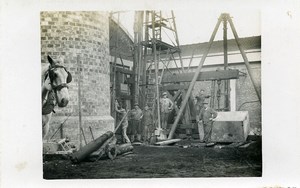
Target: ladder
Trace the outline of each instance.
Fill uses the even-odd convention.
[[[159,111],[160,111],[158,106],[161,93],[161,80],[163,76],[164,72],[168,72],[172,73],[168,68],[168,67],[172,59],[178,69],[178,65],[174,57],[175,52],[179,54],[182,71],[183,73],[183,67],[180,52],[177,32],[176,28],[175,19],[173,11],[171,11],[171,16],[165,14],[163,15],[162,11],[146,11],[145,17],[143,25],[145,34],[144,35],[144,40],[140,43],[144,47],[143,60],[144,65],[141,77],[142,83],[142,89],[143,96],[139,96],[145,98],[141,100],[144,105],[148,104],[152,111],[156,127],[160,129],[160,116]]]

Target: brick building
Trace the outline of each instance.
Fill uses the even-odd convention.
[[[80,139],[79,125],[78,86],[79,80],[81,87],[81,104],[82,126],[87,142],[91,141],[91,135],[89,127],[93,130],[94,137],[97,137],[109,130],[113,130],[114,126],[114,121],[110,114],[110,75],[109,62],[110,58],[109,53],[109,14],[105,12],[41,12],[40,18],[41,22],[41,59],[42,63],[47,63],[47,55],[51,56],[55,59],[62,55],[64,59],[63,65],[69,70],[73,77],[73,81],[69,85],[70,100],[68,106],[64,108],[55,108],[56,112],[53,116],[51,120],[50,132],[49,136],[53,135],[63,121],[70,115],[70,116],[63,126],[62,131],[55,136],[57,137],[61,136],[64,137],[68,136],[71,140],[79,143]]]
[[[104,12],[41,12],[41,59],[42,63],[47,63],[46,55],[51,55],[54,59],[61,55],[65,58],[64,65],[73,75],[73,80],[70,84],[69,90],[71,97],[68,107],[57,109],[51,121],[51,128],[49,136],[53,134],[69,114],[70,116],[64,125],[60,134],[64,137],[67,136],[74,140],[79,141],[78,116],[79,112],[78,101],[78,87],[79,75],[81,75],[81,103],[82,123],[86,138],[88,142],[92,139],[89,129],[91,127],[96,137],[109,130],[113,130],[114,125],[114,121],[111,115],[110,65],[109,62],[113,62],[116,55],[116,45],[118,45],[117,64],[121,65],[125,65],[128,70],[132,70],[133,60],[133,38],[121,24],[118,25],[114,18],[109,19],[109,14]],[[234,40],[228,40],[228,57],[230,69],[237,69],[241,72],[241,76],[235,83],[236,96],[235,105],[236,110],[244,110],[249,111],[251,129],[257,128],[261,128],[261,107],[243,61]],[[254,74],[255,81],[261,89],[261,38],[260,37],[248,37],[240,40],[246,52]],[[193,72],[196,68],[208,43],[193,44],[180,46],[184,66],[186,68],[190,65],[189,72]],[[202,71],[213,71],[223,68],[223,45],[222,41],[215,41],[205,62]],[[200,88],[205,88],[208,93],[211,88],[211,82],[197,82],[191,95],[194,96],[199,92]],[[178,72],[175,64],[171,62],[168,67],[174,73]],[[116,44],[116,34],[118,34],[118,44]],[[78,63],[78,55],[81,63]],[[55,137],[59,137],[58,133]]]

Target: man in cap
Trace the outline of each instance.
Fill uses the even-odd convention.
[[[199,121],[199,116],[200,112],[204,105],[205,99],[210,97],[210,95],[205,95],[205,90],[203,89],[201,89],[199,95],[196,96],[196,100],[197,100],[195,105],[196,111],[196,120]]]
[[[120,105],[116,99],[116,102],[115,109],[118,114],[118,121],[121,121],[123,118],[122,127],[122,131],[123,143],[130,143],[130,141],[127,135],[128,121],[126,109],[126,104],[124,103],[122,104],[121,102]]]
[[[146,103],[145,108],[143,112],[143,121],[142,119],[143,125],[143,141],[145,141],[147,143],[151,142],[150,141],[151,135],[154,130],[153,127],[153,118],[152,111],[150,109],[148,103],[147,105]]]
[[[173,102],[168,98],[167,97],[167,92],[163,92],[163,98],[160,99],[160,103],[161,107],[160,109],[161,113],[161,120],[162,128],[165,129],[167,128],[167,125],[169,114],[173,108]]]
[[[134,109],[132,110],[131,111],[132,126],[132,130],[131,141],[133,142],[136,136],[137,141],[141,142],[141,132],[142,134],[141,120],[143,116],[143,113],[141,109],[140,108],[138,103],[135,103],[134,105]]]
[[[204,101],[203,104],[204,105],[200,112],[199,117],[200,123],[203,123],[204,133],[204,141],[206,142],[206,146],[211,146],[215,144],[210,142],[212,130],[213,121],[217,116],[218,115],[217,112],[208,106],[208,102],[206,101]],[[199,127],[199,124],[198,125]]]

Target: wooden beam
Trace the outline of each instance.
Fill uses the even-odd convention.
[[[153,145],[157,145],[162,146],[167,145],[174,144],[182,140],[180,139],[170,139],[168,140],[157,142]]]
[[[130,70],[117,67],[116,68],[116,72],[120,72],[126,74],[134,75],[134,72]]]
[[[199,76],[198,76],[196,81],[201,81],[218,80],[237,79],[239,78],[239,71],[237,70],[221,70],[217,71],[212,71],[200,72]],[[162,83],[166,83],[183,82],[191,82],[193,78],[194,74],[195,73],[184,73],[180,74],[174,75],[169,74],[165,74],[162,80]]]
[[[188,124],[190,124],[191,123],[190,118],[190,110],[189,105],[186,105],[186,106],[183,112],[184,114],[184,119],[183,123]],[[182,92],[182,98],[185,98],[186,96],[186,92],[184,89]]]
[[[212,45],[214,39],[218,29],[221,22],[221,20],[219,19],[215,27],[212,35],[209,41],[209,43],[208,47],[204,53],[198,66],[198,67],[193,75],[193,77],[190,84],[185,97],[182,102],[181,107],[171,128],[170,132],[168,136],[168,139],[172,139],[178,123],[185,107],[190,97],[192,91],[199,75],[200,75],[200,72],[206,58]]]
[[[186,89],[187,90],[188,89],[188,85],[183,85],[175,84],[171,84],[169,85],[165,85],[161,88],[164,88],[162,89],[167,91],[174,90],[181,90]]]
[[[134,96],[132,95],[128,95],[120,92],[120,95],[119,95],[121,99],[128,100],[134,99]]]
[[[261,93],[259,91],[258,85],[255,83],[254,78],[251,67],[245,52],[243,48],[240,43],[238,35],[234,26],[232,20],[229,15],[228,20],[228,21],[231,27],[233,34],[235,38],[235,40],[240,51],[244,61],[249,74],[250,78],[255,90],[257,95],[260,102],[261,104]]]
[[[172,100],[175,101],[180,95],[181,93],[182,95],[182,91],[180,90],[178,90],[176,94],[172,97]],[[174,103],[174,105],[175,105],[175,104]]]

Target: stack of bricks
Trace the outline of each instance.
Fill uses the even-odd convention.
[[[79,144],[80,141],[79,122],[78,88],[80,80],[81,92],[80,98],[81,102],[82,126],[87,142],[92,141],[91,133],[89,127],[92,129],[94,137],[98,137],[107,131],[113,130],[114,124],[113,118],[110,115],[110,80],[109,57],[109,24],[108,13],[104,12],[41,12],[41,53],[42,63],[47,63],[47,55],[50,55],[53,59],[57,59],[61,56],[64,60],[62,63],[73,76],[73,80],[69,85],[70,100],[68,106],[64,108],[60,108],[56,107],[56,112],[53,116],[50,123],[50,130],[49,137],[51,137],[63,121],[70,115],[69,119],[65,123],[62,130],[54,138],[61,137],[68,137],[73,141]]]

